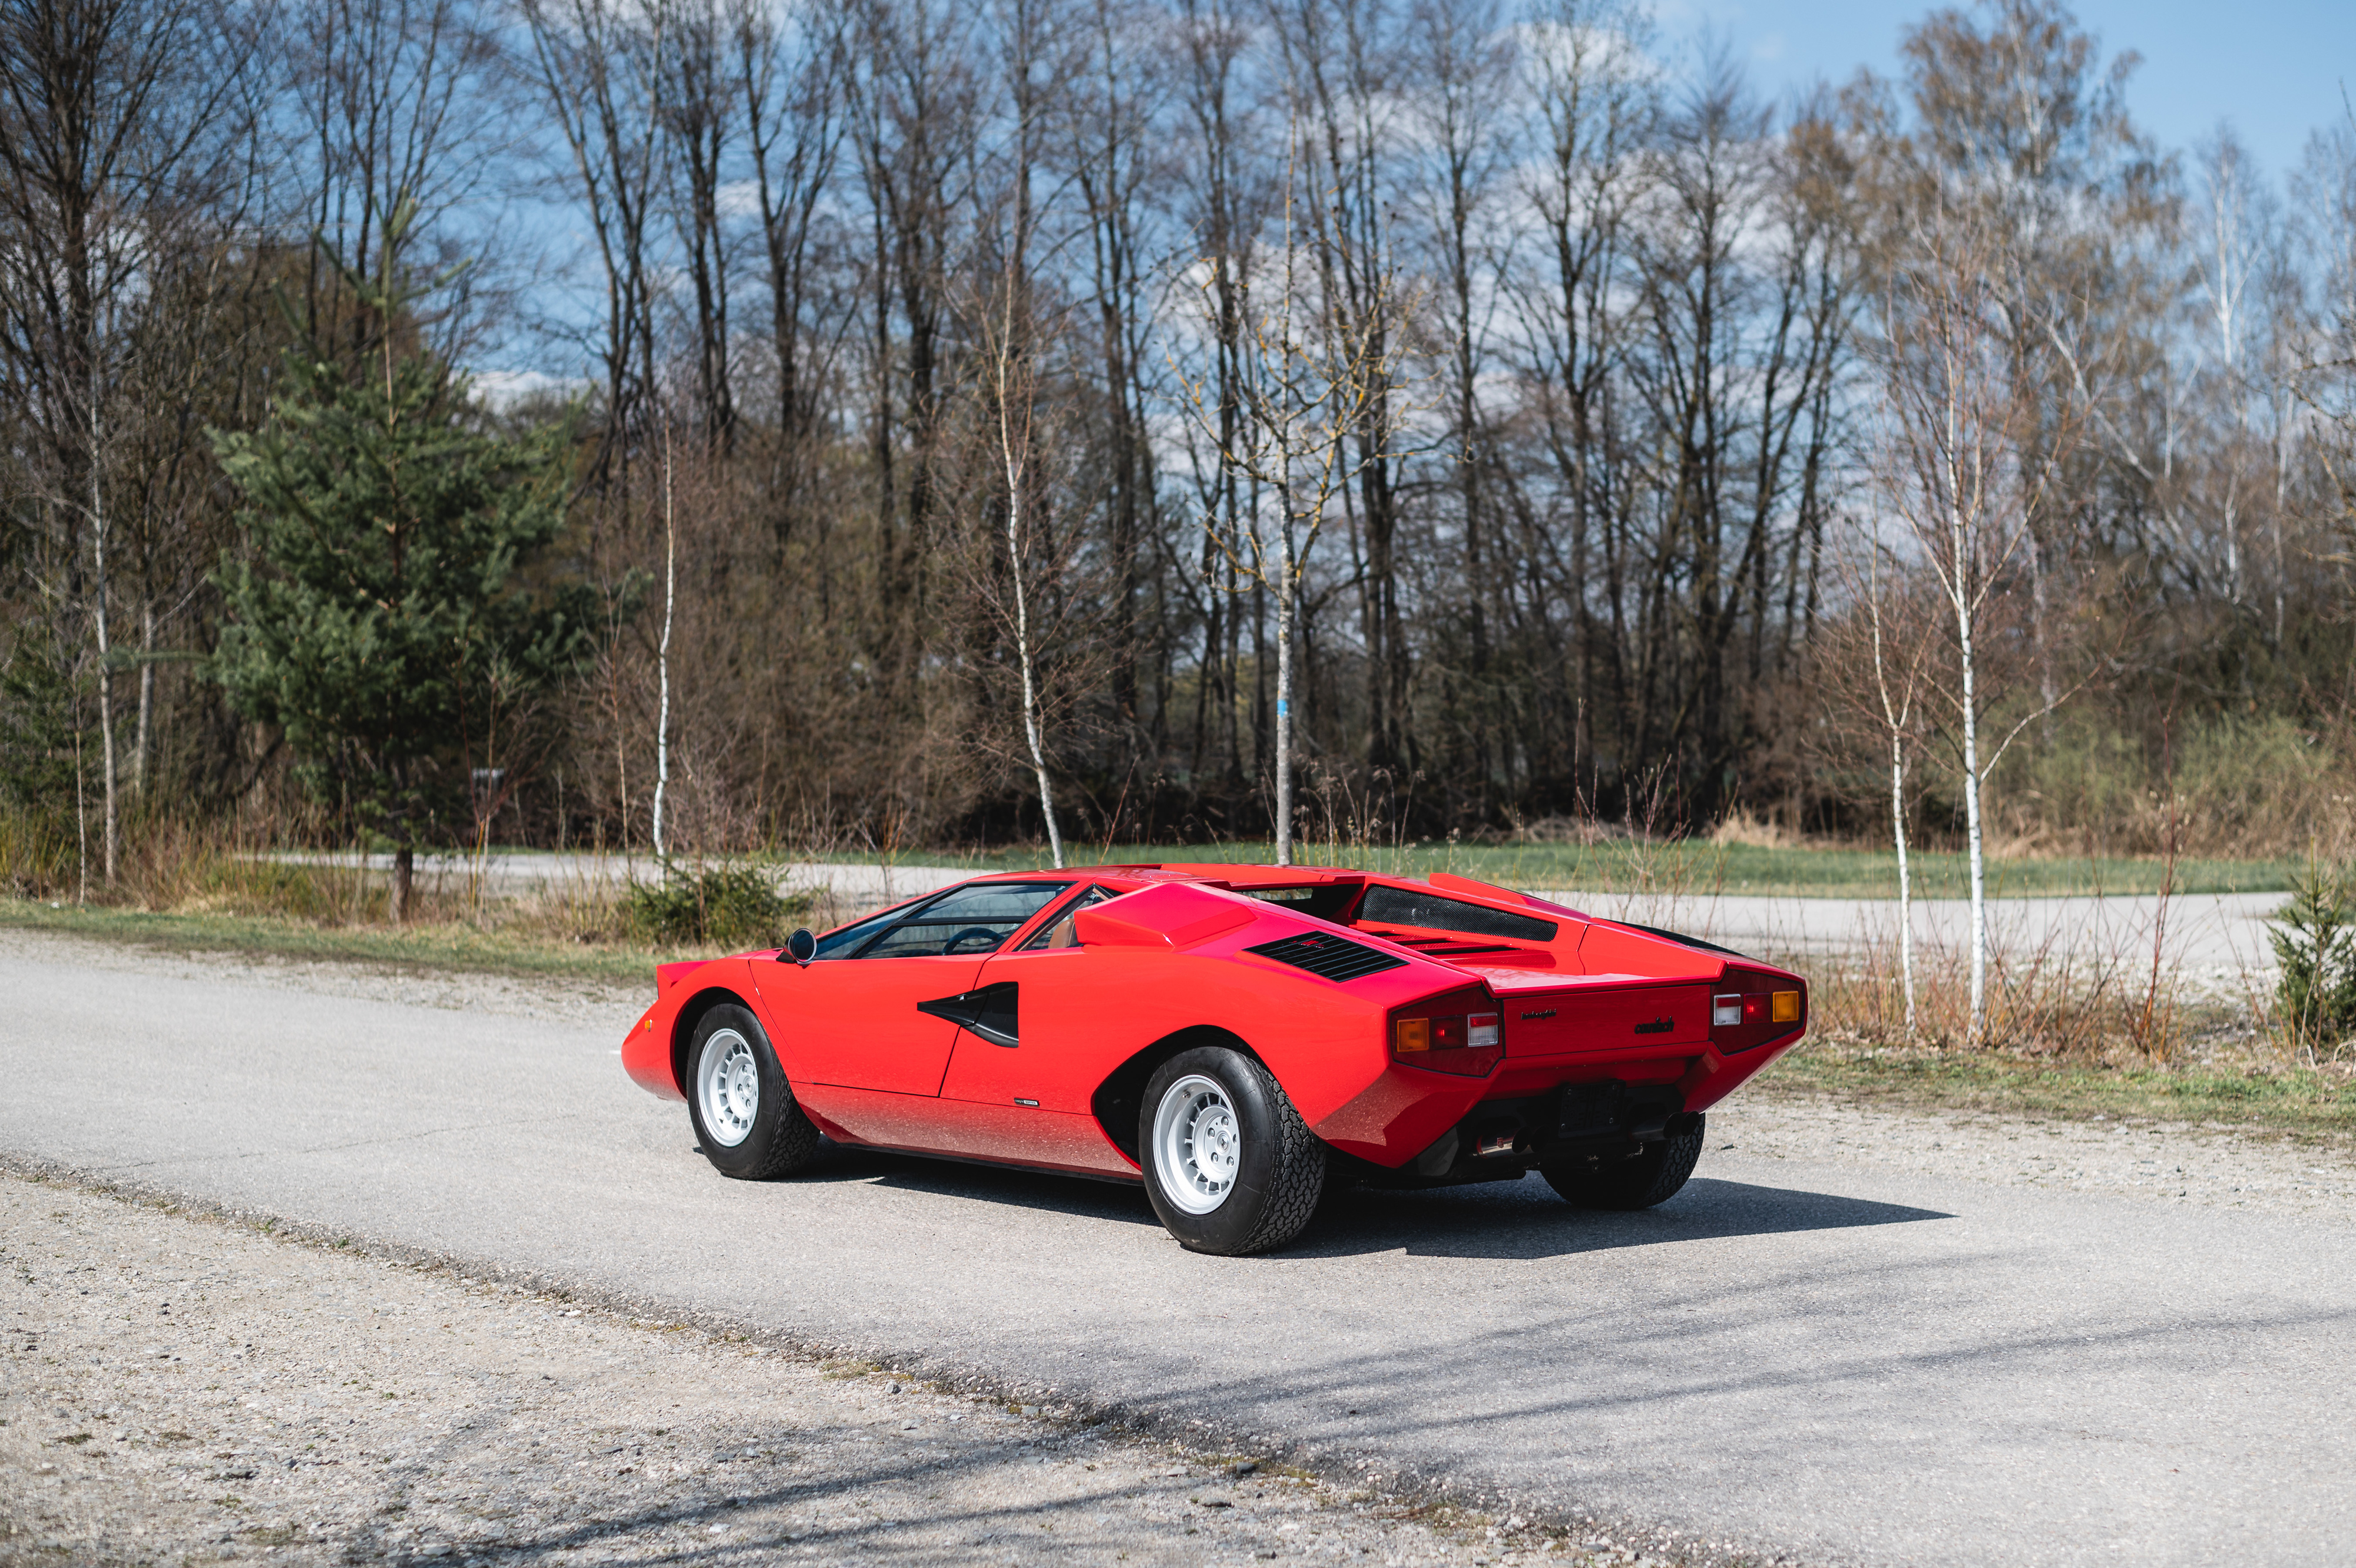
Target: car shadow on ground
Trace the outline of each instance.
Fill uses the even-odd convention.
[[[1653,1209],[1629,1213],[1574,1209],[1534,1175],[1523,1180],[1418,1191],[1392,1191],[1358,1187],[1329,1193],[1311,1228],[1281,1255],[1295,1258],[1342,1257],[1399,1250],[1414,1256],[1532,1259],[1643,1246],[1880,1226],[1956,1218],[1947,1212],[1805,1190],[1697,1176],[1676,1197]],[[1159,1226],[1141,1187],[1045,1173],[851,1148],[836,1148],[821,1166],[798,1181],[865,1181],[981,1202],[1123,1224]]]
[[[830,1144],[820,1165],[791,1179],[797,1182],[866,1182],[914,1191],[931,1192],[1042,1212],[1159,1227],[1141,1185],[976,1162]]]
[[[1416,1256],[1479,1259],[1537,1259],[1635,1247],[1899,1224],[1956,1218],[1941,1211],[1805,1190],[1697,1177],[1665,1205],[1633,1213],[1576,1209],[1534,1175],[1525,1180],[1422,1191],[1391,1192],[1361,1188],[1329,1197],[1309,1232],[1285,1252],[1290,1257],[1346,1256],[1396,1250]]]

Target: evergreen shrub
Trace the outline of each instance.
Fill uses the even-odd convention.
[[[780,896],[770,875],[756,865],[708,866],[691,871],[673,864],[659,883],[632,883],[626,895],[626,909],[633,935],[650,942],[723,946],[738,949],[782,945],[790,920],[802,912],[807,900]]]
[[[2313,861],[2295,881],[2292,900],[2274,919],[2277,929],[2268,933],[2280,967],[2276,1003],[2281,1022],[2296,1041],[2320,1055],[2333,1054],[2356,1033],[2356,886],[2348,869]]]

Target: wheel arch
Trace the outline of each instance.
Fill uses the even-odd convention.
[[[1199,1025],[1181,1028],[1137,1050],[1105,1078],[1091,1096],[1090,1108],[1105,1135],[1124,1156],[1143,1168],[1138,1130],[1144,1092],[1154,1073],[1172,1058],[1193,1047],[1215,1046],[1233,1049],[1269,1068],[1265,1058],[1240,1036],[1217,1026]]]
[[[674,1018],[670,1041],[670,1060],[672,1079],[683,1098],[689,1094],[689,1054],[697,1029],[704,1016],[716,1006],[732,1004],[743,1007],[759,1020],[759,1013],[749,999],[727,986],[716,985],[703,988],[681,1004]]]

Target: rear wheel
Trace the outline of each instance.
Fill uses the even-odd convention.
[[[1697,1112],[1686,1130],[1644,1146],[1636,1157],[1597,1165],[1581,1159],[1541,1163],[1541,1173],[1562,1198],[1578,1207],[1591,1209],[1629,1211],[1652,1208],[1676,1195],[1688,1180],[1702,1151],[1706,1135],[1704,1118]]]
[[[1234,1049],[1209,1046],[1183,1052],[1163,1065],[1149,1082],[1141,1111],[1140,1140],[1149,1198],[1166,1229],[1188,1250],[1221,1255],[1242,1255],[1279,1248],[1296,1238],[1313,1217],[1325,1181],[1326,1150],[1307,1127],[1276,1079],[1262,1064]]]
[[[712,1008],[699,1020],[689,1055],[688,1095],[691,1119],[701,1152],[721,1173],[738,1179],[759,1180],[792,1174],[811,1165],[820,1152],[819,1133],[798,1105],[755,1016],[742,1005],[723,1004]]]

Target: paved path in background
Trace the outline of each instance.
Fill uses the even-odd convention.
[[[2244,973],[2274,967],[2266,920],[2287,901],[2287,894],[2181,895],[2165,902],[2148,894],[1990,899],[1992,945],[2015,959],[2043,957],[2147,972],[2157,935],[2165,963],[2231,990]],[[1658,895],[1532,888],[1537,895],[1599,916],[1683,931],[1744,950],[1780,954],[1854,951],[1871,947],[1894,949],[1898,921],[1895,899],[1679,894]],[[809,862],[788,864],[779,874],[787,889],[826,889],[844,918],[948,886],[975,874],[971,868]],[[569,882],[616,882],[656,874],[648,858],[579,854],[488,855],[480,865],[487,886],[516,893]],[[1925,962],[1967,951],[1970,906],[1964,898],[1915,900],[1911,923]],[[428,856],[420,861],[420,875],[462,884],[477,864],[460,856]],[[368,863],[373,874],[389,874],[390,857],[375,855]],[[350,865],[354,856],[303,857]]]
[[[2179,895],[2165,902],[2149,894],[1989,899],[1990,945],[2017,960],[2041,956],[2084,964],[2116,963],[2127,973],[2148,972],[2157,935],[2164,962],[2214,981],[2275,966],[2266,933],[2268,918],[2288,900],[2286,894]],[[1895,899],[1740,896],[1645,896],[1565,890],[1539,895],[1599,916],[1680,930],[1744,950],[1781,953],[1856,950],[1870,946],[1894,952],[1899,915]],[[1929,961],[1959,958],[1969,950],[1969,902],[1965,899],[1914,900],[1910,918],[1920,953]]]
[[[2,1151],[549,1277],[595,1291],[1131,1405],[1309,1447],[1333,1465],[1412,1470],[1558,1509],[1596,1509],[1831,1564],[2311,1564],[2356,1560],[2356,1225],[2304,1219],[1985,1184],[1945,1174],[1712,1149],[1687,1192],[1655,1212],[1578,1215],[1535,1182],[1343,1201],[1296,1250],[1260,1261],[1199,1258],[1168,1241],[1133,1189],[888,1157],[845,1155],[819,1176],[764,1186],[721,1181],[693,1152],[685,1112],[625,1083],[615,1048],[638,1002],[442,980],[414,1001],[396,978],[320,987],[295,972],[200,963],[1,935]],[[1740,1108],[1713,1119],[1740,1144]]]

